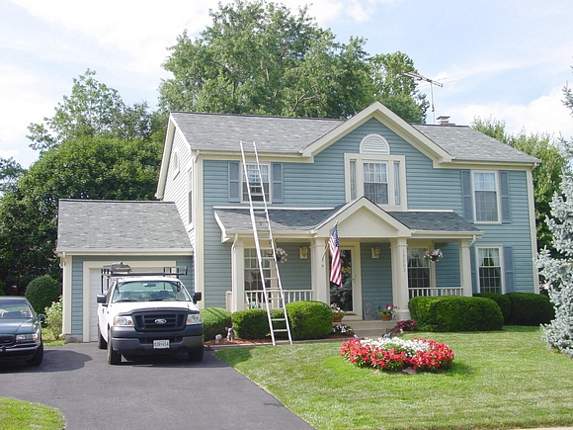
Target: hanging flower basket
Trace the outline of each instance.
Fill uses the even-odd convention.
[[[431,250],[427,250],[424,256],[425,259],[433,262],[437,262],[441,260],[443,258],[443,254],[441,250],[439,249],[435,249]]]
[[[277,262],[280,263],[286,263],[288,259],[288,255],[286,251],[282,248],[279,247],[275,250]]]

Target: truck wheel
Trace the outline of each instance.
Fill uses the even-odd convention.
[[[111,342],[107,342],[107,358],[108,364],[113,365],[117,365],[121,363],[121,355],[118,351],[113,350]],[[111,331],[108,331],[108,340],[111,340]]]
[[[43,359],[43,351],[44,353],[43,347],[43,343],[38,349],[31,360],[29,362],[30,365],[33,366],[38,366],[42,363]]]
[[[102,335],[98,323],[98,349],[103,350],[107,348],[107,343],[103,337]]]
[[[200,347],[196,347],[188,351],[188,359],[193,362],[201,362],[203,359],[204,352],[204,348],[202,344]]]

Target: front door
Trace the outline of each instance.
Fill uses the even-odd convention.
[[[361,310],[360,283],[359,273],[360,267],[359,247],[341,247],[342,284],[338,286],[334,284],[330,283],[330,303],[338,306],[345,312],[356,315],[360,317]]]

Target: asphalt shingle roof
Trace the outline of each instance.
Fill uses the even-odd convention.
[[[387,211],[387,213],[412,230],[420,230],[454,232],[480,231],[474,225],[464,220],[461,216],[454,212],[434,211]],[[273,231],[307,231],[317,226],[342,207],[338,207],[334,209],[324,210],[292,209],[270,209],[269,214]],[[227,232],[251,231],[251,221],[248,209],[217,209],[215,213]],[[256,214],[257,220],[265,223],[264,214]]]
[[[327,133],[346,121],[337,119],[312,119],[224,114],[189,113],[172,113],[172,117],[192,148],[197,149],[219,151],[239,151],[238,144],[240,140],[249,142],[256,141],[259,151],[292,154],[297,154]],[[526,162],[533,163],[536,159],[467,126],[411,125],[451,155],[454,159],[468,161]]]
[[[73,200],[65,199],[59,201],[57,251],[71,251],[81,249],[102,249],[187,249],[191,250],[191,245],[186,231],[174,203],[154,201],[121,201],[99,200]]]

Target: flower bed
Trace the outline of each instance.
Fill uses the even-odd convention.
[[[340,353],[346,360],[358,366],[390,371],[398,371],[406,369],[413,369],[417,371],[435,371],[450,367],[454,358],[454,351],[445,344],[429,339],[415,339],[409,340],[396,338],[352,339],[341,344]]]

